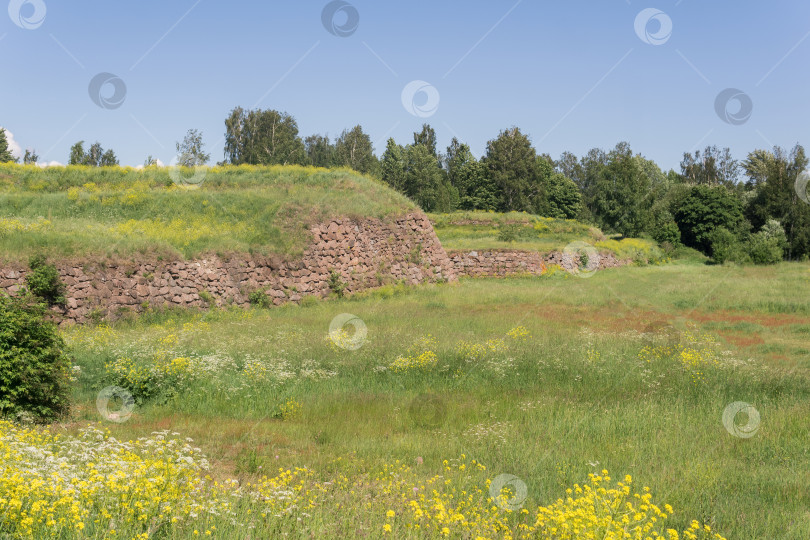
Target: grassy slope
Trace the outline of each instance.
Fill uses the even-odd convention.
[[[503,214],[486,212],[458,212],[450,214],[429,214],[430,219],[433,223],[438,237],[447,250],[490,250],[503,249],[545,252],[560,251],[573,242],[583,242],[593,245],[601,250],[611,251],[621,258],[638,258],[658,260],[664,256],[653,242],[639,239],[625,239],[620,241],[609,239],[598,229],[574,220],[548,218],[517,212]],[[499,229],[505,225],[517,226],[515,241],[504,241],[499,238]]]
[[[216,462],[220,474],[252,479],[259,468],[303,466],[334,470],[333,458],[353,456],[368,463],[414,462],[417,456],[425,458],[420,475],[443,474],[441,461],[464,454],[487,465],[485,477],[470,471],[472,483],[504,473],[519,475],[529,487],[527,506],[552,503],[569,486],[604,466],[618,479],[628,474],[676,509],[671,526],[686,526],[692,518],[704,520],[728,538],[809,538],[810,533],[806,426],[810,420],[810,365],[807,342],[810,331],[810,307],[796,298],[810,280],[808,265],[784,263],[775,267],[732,268],[682,264],[601,271],[590,279],[562,278],[471,280],[457,285],[421,287],[384,299],[386,290],[353,299],[262,311],[208,313],[206,327],[182,331],[189,314],[157,326],[146,319],[110,332],[79,328],[68,334],[84,374],[77,389],[78,420],[98,421],[94,404],[105,363],[121,357],[148,358],[167,334],[177,336],[176,355],[216,355],[243,362],[250,358],[294,372],[309,360],[338,375],[319,382],[299,376],[280,384],[260,384],[253,378],[238,391],[241,379],[235,374],[202,383],[162,406],[146,405],[126,424],[105,424],[118,437],[134,437],[167,427],[194,438]],[[643,346],[667,344],[670,334],[656,331],[668,321],[683,332],[691,322],[720,340],[722,368],[705,367],[699,382],[675,360],[647,364],[638,357]],[[498,338],[520,324],[533,336],[487,363],[469,364],[459,358],[455,344]],[[437,369],[413,373],[375,372],[372,367],[391,363],[417,339],[430,334],[436,338]],[[369,327],[368,342],[356,352],[332,349],[326,340],[330,319],[343,312],[355,313]],[[735,400],[753,403],[761,413],[761,430],[751,439],[732,438],[720,422],[724,407]],[[356,511],[318,509],[314,523],[351,523],[354,529],[377,537],[386,518],[360,509],[367,493],[356,493]],[[440,395],[447,409],[440,428],[425,427],[408,414],[413,400],[426,391]],[[303,417],[285,420],[267,418],[271,411],[291,397],[303,404]],[[356,475],[347,463],[336,471]]]
[[[173,183],[168,169],[94,168],[75,167],[39,169],[35,166],[0,165],[0,260],[25,260],[34,251],[43,251],[55,257],[68,256],[129,255],[136,253],[191,257],[204,252],[249,252],[297,254],[305,247],[307,225],[337,216],[380,217],[406,213],[416,208],[410,201],[376,181],[347,170],[331,170],[297,167],[257,167],[213,168],[208,170],[201,188],[192,189]]]

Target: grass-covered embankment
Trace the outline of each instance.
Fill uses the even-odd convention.
[[[456,212],[449,214],[429,214],[436,233],[446,250],[453,251],[519,250],[545,253],[564,250],[566,246],[589,244],[599,250],[613,253],[620,259],[632,259],[639,262],[658,262],[666,257],[654,241],[643,239],[610,239],[597,228],[574,220],[543,217],[519,212],[502,213],[482,212]]]
[[[134,254],[189,258],[207,252],[229,252],[297,255],[305,248],[308,225],[336,217],[383,217],[407,213],[417,209],[408,199],[376,181],[348,170],[332,170],[298,167],[218,167],[202,170],[196,178],[193,170],[179,171],[181,175],[173,179],[171,169],[154,167],[141,170],[122,168],[57,167],[44,169],[4,163],[0,168],[0,257],[5,261],[25,261],[34,251],[54,257],[130,256]]]

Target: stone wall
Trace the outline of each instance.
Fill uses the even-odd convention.
[[[456,273],[426,216],[417,213],[389,220],[373,219],[341,219],[311,227],[312,242],[301,258],[287,261],[277,256],[233,256],[229,258],[210,256],[188,261],[141,261],[103,262],[84,260],[57,263],[60,274],[67,287],[67,306],[63,314],[64,321],[82,322],[96,316],[114,319],[123,313],[142,311],[145,307],[170,306],[203,307],[209,294],[217,305],[227,304],[246,305],[251,292],[263,288],[274,305],[301,301],[304,295],[326,296],[330,293],[329,281],[332,270],[339,273],[348,293],[404,279],[409,284],[456,280]],[[27,268],[20,266],[0,265],[0,289],[13,294],[21,287]]]
[[[524,274],[539,275],[543,273],[549,265],[557,265],[566,270],[570,271],[579,266],[579,256],[560,252],[543,253],[514,250],[494,250],[490,251],[449,251],[448,255],[458,276],[477,277],[501,277]],[[610,268],[626,265],[631,261],[617,259],[615,255],[609,252],[599,252],[598,269]],[[589,261],[588,268],[595,267],[597,263],[596,259]]]

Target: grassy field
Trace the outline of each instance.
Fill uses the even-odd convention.
[[[34,250],[56,258],[67,256],[105,256],[141,254],[168,257],[191,257],[207,252],[252,252],[296,255],[304,250],[307,240],[308,225],[334,217],[383,217],[403,214],[417,209],[409,200],[376,181],[348,170],[332,170],[298,167],[262,167],[246,166],[182,171],[155,167],[140,170],[121,168],[58,167],[43,169],[33,166],[1,164],[0,173],[0,260],[25,261]]]
[[[542,252],[561,251],[570,244],[577,242],[590,244],[602,251],[612,252],[622,259],[632,259],[645,262],[655,262],[665,258],[664,254],[653,241],[641,239],[614,239],[606,237],[599,229],[574,220],[548,218],[519,212],[497,213],[479,211],[429,215],[439,239],[447,250],[517,250]]]
[[[112,519],[97,508],[83,518],[81,535],[68,523],[53,537],[130,538],[143,533],[155,538],[193,538],[197,534],[228,538],[381,538],[521,538],[591,538],[573,530],[609,500],[608,515],[644,524],[661,512],[649,531],[680,530],[679,538],[709,538],[705,530],[693,537],[692,519],[731,539],[804,539],[810,537],[810,465],[806,432],[810,417],[810,305],[801,299],[810,282],[810,265],[784,264],[774,267],[747,268],[678,264],[605,270],[586,280],[567,276],[469,281],[411,289],[390,287],[348,299],[266,310],[156,313],[111,327],[78,327],[65,332],[79,367],[73,420],[52,428],[64,438],[101,419],[96,398],[110,384],[129,388],[135,401],[131,418],[124,410],[98,426],[118,441],[147,437],[128,451],[98,433],[85,433],[83,459],[102,470],[107,462],[127,464],[133,487],[108,486],[111,511],[126,503]],[[173,491],[157,489],[154,470],[174,478],[172,485],[186,486],[197,507]],[[153,468],[178,456],[175,463],[208,463],[208,479],[197,485],[197,469]],[[750,409],[723,421],[724,410],[733,402],[751,403],[760,416]],[[344,312],[356,316],[339,332],[329,325]],[[186,436],[200,449],[177,450]],[[501,499],[493,499],[492,486],[506,483]],[[149,500],[171,500],[169,512]]]

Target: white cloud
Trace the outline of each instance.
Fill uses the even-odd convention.
[[[165,164],[159,159],[155,159],[155,165],[158,167],[165,167]],[[133,169],[140,170],[145,168],[143,164],[141,164],[136,166]]]
[[[23,157],[22,149],[18,143],[14,140],[14,136],[11,132],[4,128],[0,128],[4,130],[9,146],[11,152],[13,157],[20,159]]]
[[[37,166],[41,168],[54,167],[64,167],[64,164],[61,163],[56,161],[51,161],[49,162],[39,162],[38,161]]]

